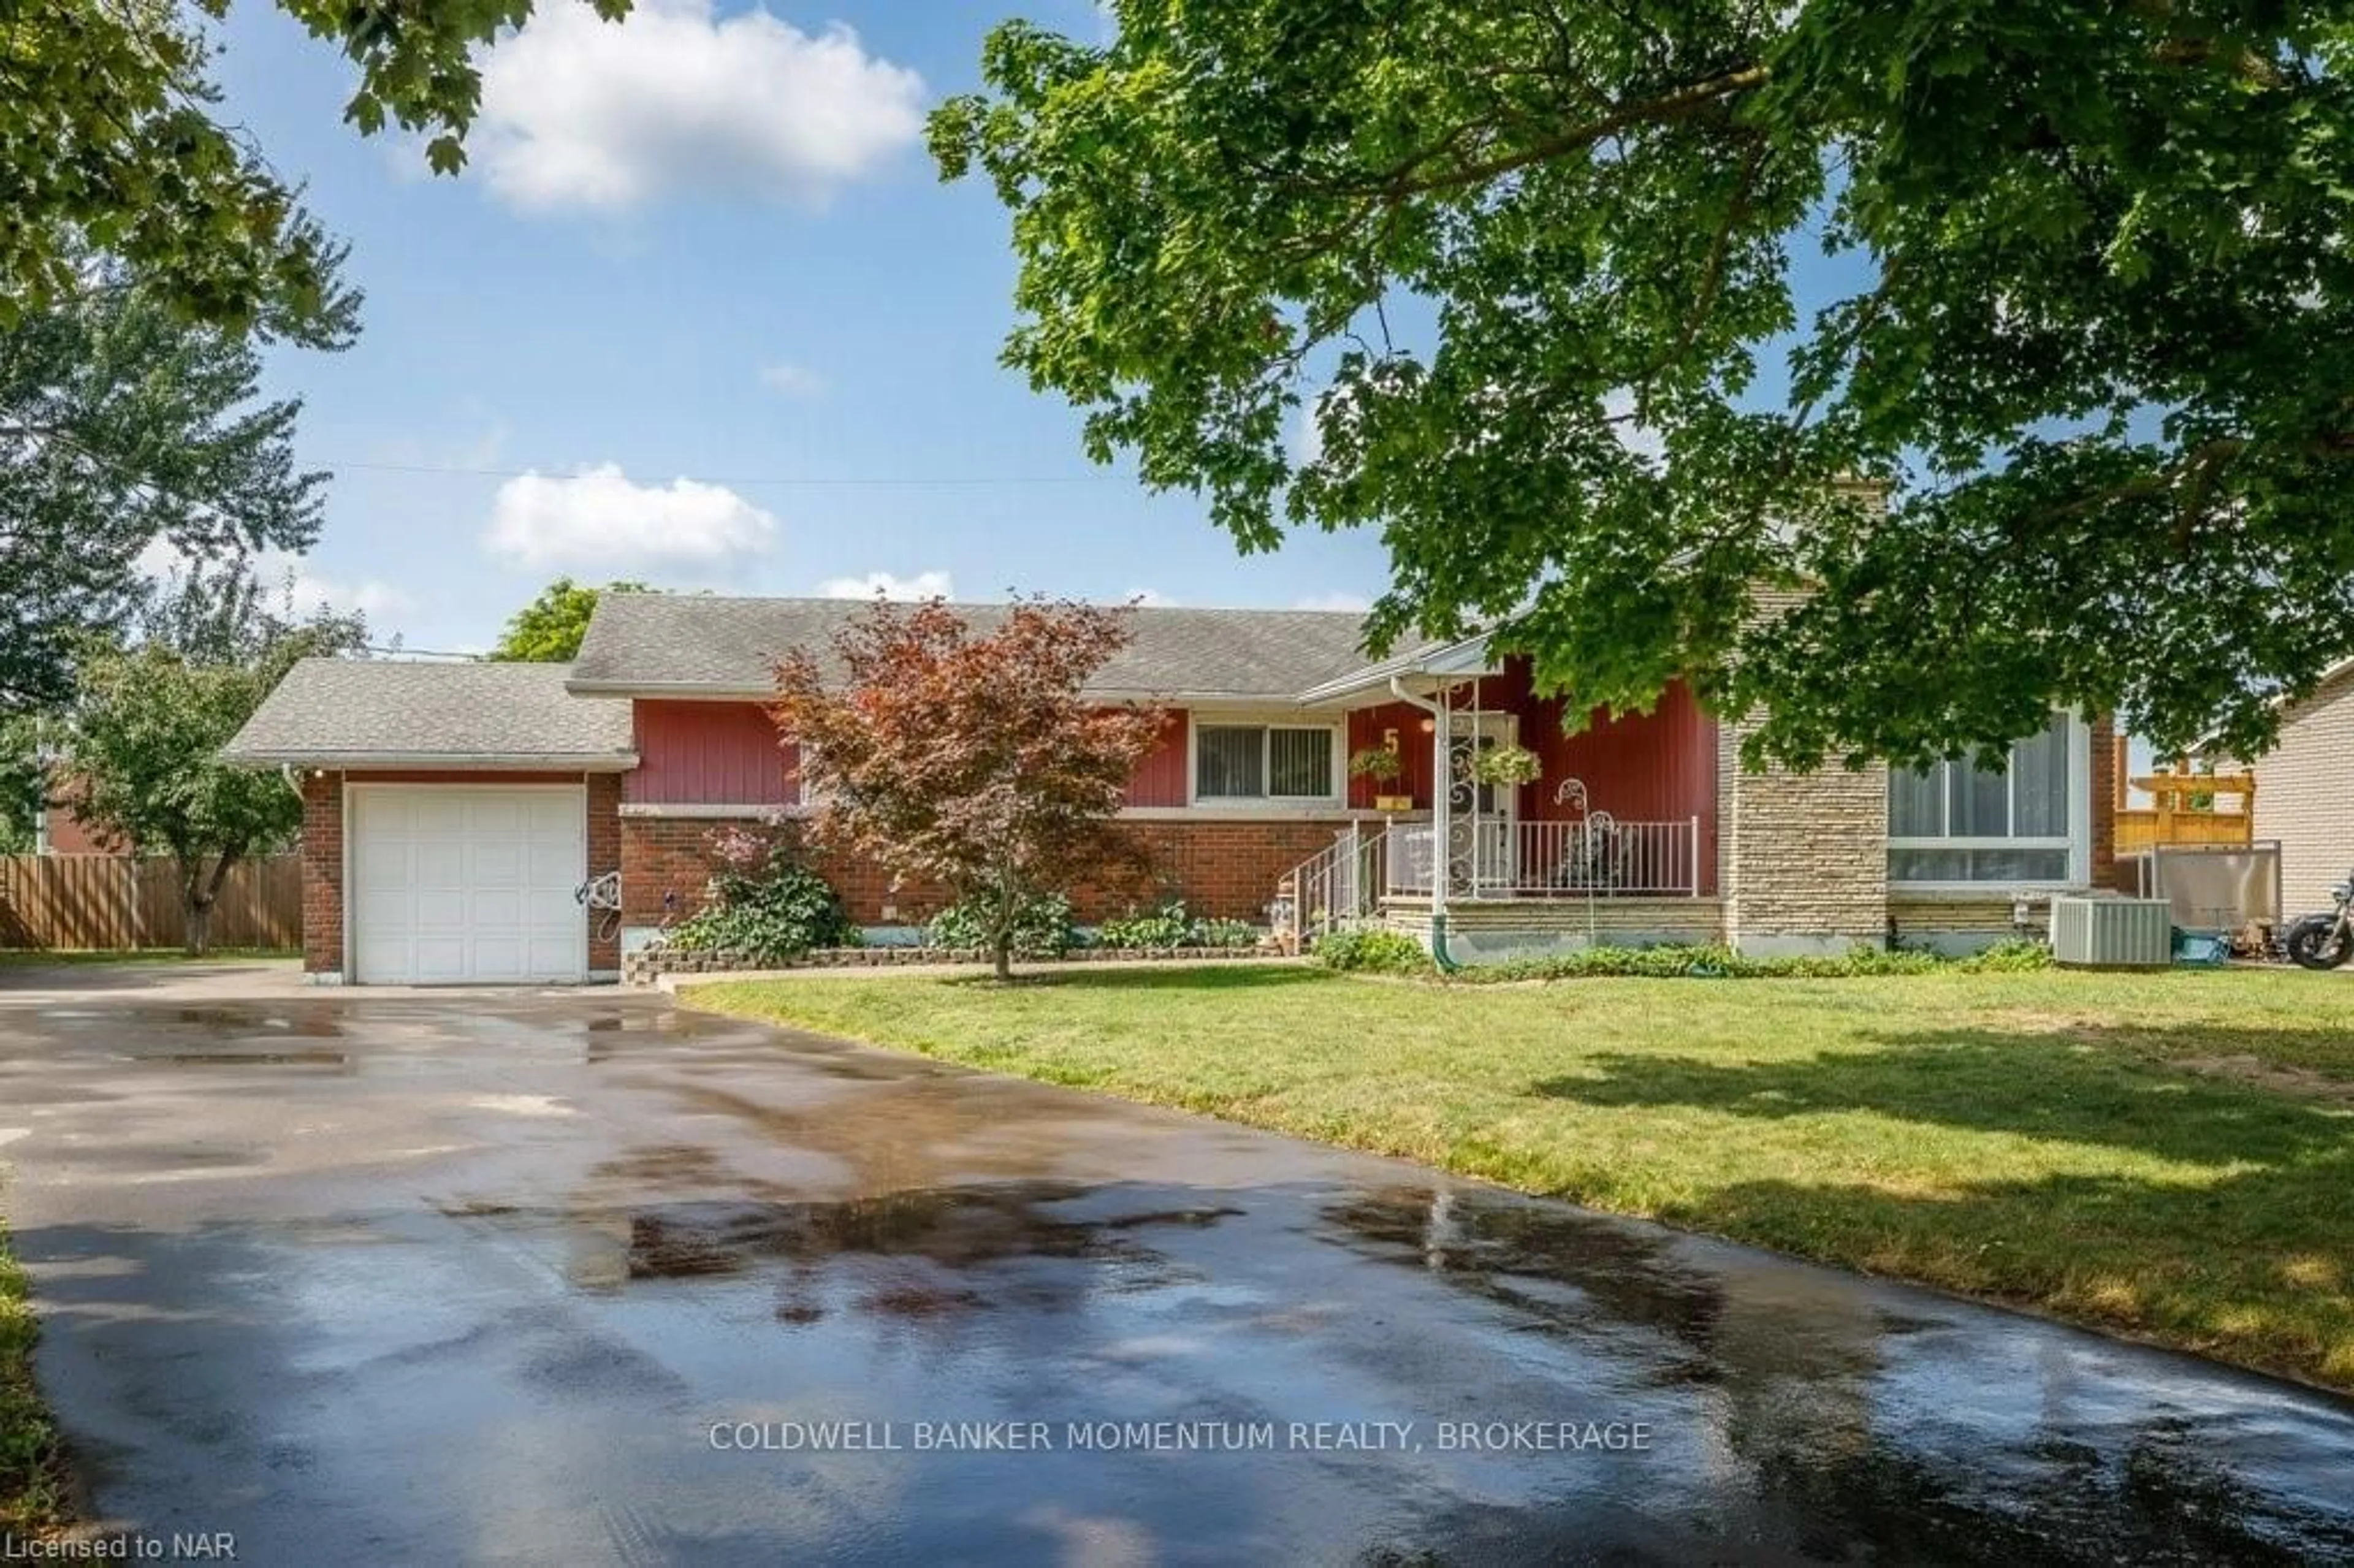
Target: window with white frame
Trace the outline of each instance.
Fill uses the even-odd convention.
[[[2046,730],[2012,745],[2006,768],[1989,766],[1978,757],[1943,762],[1924,769],[1893,768],[1890,773],[1888,873],[1892,884],[2065,885],[2083,881],[2086,874],[2077,826],[2087,806],[2089,741],[2083,726],[2065,713],[2055,713]]]
[[[1198,725],[1194,731],[1194,792],[1197,800],[1210,801],[1267,800],[1328,801],[1335,798],[1334,731],[1329,726],[1288,726],[1249,725]]]

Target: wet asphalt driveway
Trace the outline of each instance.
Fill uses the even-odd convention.
[[[2354,1557],[2354,1405],[2184,1359],[1259,1133],[603,994],[186,994],[0,991],[0,1157],[16,1167],[4,1198],[48,1324],[38,1366],[105,1519],[146,1532],[233,1531],[244,1563],[1364,1563],[1914,1561],[2274,1562]]]

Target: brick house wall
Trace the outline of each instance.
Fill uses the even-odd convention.
[[[2097,890],[2120,886],[2116,855],[2117,750],[2113,715],[2101,715],[2089,723],[2091,754],[2089,884]]]
[[[1198,916],[1263,922],[1279,878],[1301,862],[1329,847],[1347,823],[1331,819],[1196,820],[1138,821],[1128,824],[1144,854],[1147,870],[1105,885],[1076,890],[1073,900],[1080,921],[1091,923],[1177,895]],[[699,911],[718,861],[712,845],[715,833],[728,827],[774,832],[798,844],[807,829],[801,819],[766,826],[757,819],[652,815],[640,809],[619,818],[624,925],[631,929],[675,923]],[[840,894],[853,920],[862,925],[920,925],[948,901],[942,890],[920,885],[893,887],[889,874],[870,860],[809,849],[809,862]]]
[[[2331,887],[2344,879],[2354,860],[2354,670],[2346,671],[2321,685],[2310,698],[2285,713],[2277,747],[2253,766],[2257,786],[2253,804],[2253,834],[2258,840],[2277,839],[2281,844],[2283,911],[2289,916],[2327,908]]]

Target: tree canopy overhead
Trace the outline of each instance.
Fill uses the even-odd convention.
[[[273,315],[302,318],[333,304],[334,247],[299,206],[300,193],[240,127],[223,123],[213,111],[219,95],[207,72],[214,48],[204,25],[226,18],[230,0],[199,0],[186,11],[174,0],[25,0],[0,9],[0,327],[72,287],[79,250],[87,246],[116,255],[176,308],[211,323],[242,329]],[[344,118],[364,134],[396,126],[422,137],[430,167],[452,172],[463,163],[462,138],[478,111],[482,86],[474,51],[529,18],[532,0],[437,0],[431,5],[350,5],[330,0],[279,0],[280,8],[342,51],[358,73]],[[584,0],[610,20],[626,13],[629,0]]]
[[[2354,7],[2322,4],[1765,0],[1117,0],[1111,40],[1081,42],[1012,21],[986,44],[983,90],[944,104],[930,129],[944,175],[983,171],[1010,211],[1021,267],[1006,361],[1085,409],[1090,454],[1132,453],[1151,485],[1198,490],[1245,549],[1270,548],[1288,527],[1381,529],[1394,573],[1373,619],[1379,638],[1492,626],[1583,703],[1639,707],[1681,675],[1723,711],[1763,711],[1754,757],[1921,758],[2036,731],[2052,701],[2113,710],[2165,750],[2208,733],[2245,752],[2272,733],[2274,693],[2301,690],[2354,643]],[[1797,608],[1753,614],[1758,582],[1817,588]]]

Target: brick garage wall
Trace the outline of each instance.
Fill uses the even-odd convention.
[[[1076,890],[1075,900],[1080,920],[1093,922],[1173,894],[1202,916],[1263,922],[1279,878],[1296,865],[1330,846],[1346,824],[1335,821],[1131,821],[1148,869],[1107,886]],[[699,910],[716,862],[711,844],[715,832],[725,827],[756,828],[756,821],[633,815],[620,818],[624,924],[635,927],[684,919]],[[892,889],[887,875],[873,863],[821,851],[811,853],[811,863],[842,894],[852,918],[861,924],[920,924],[947,901],[938,889],[917,885]],[[792,820],[772,830],[799,842],[805,824]]]
[[[577,773],[410,771],[347,774],[331,772],[302,777],[303,816],[300,840],[304,970],[308,973],[340,973],[345,963],[345,785],[348,783],[429,783],[470,785],[582,784],[585,778]],[[621,863],[620,822],[620,775],[608,773],[586,775],[588,870],[591,878],[620,868]],[[600,938],[595,923],[591,923],[588,967],[594,972],[618,973],[620,967],[619,928]]]
[[[2330,891],[2354,863],[2354,670],[2329,681],[2285,715],[2277,747],[2254,764],[2253,833],[2256,838],[2280,840],[2284,911],[2290,916],[2328,907]]]
[[[619,871],[621,863],[621,839],[619,810],[622,792],[621,774],[592,774],[586,779],[586,840],[588,874],[591,880]],[[620,966],[619,923],[610,911],[592,910],[589,915],[588,968],[593,974],[618,975]]]
[[[343,774],[326,773],[303,776],[302,787],[303,809],[300,844],[303,967],[307,974],[340,973],[344,956],[344,852]]]

